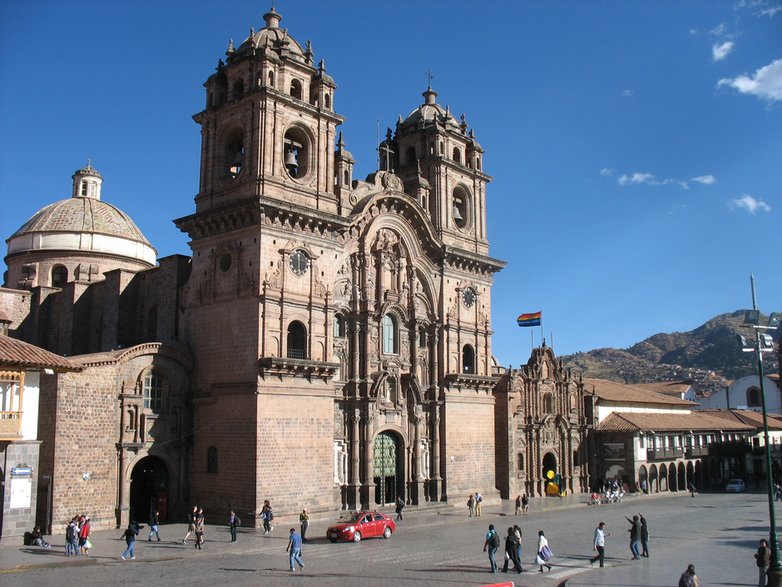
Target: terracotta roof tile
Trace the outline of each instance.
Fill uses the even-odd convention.
[[[762,413],[749,410],[699,410],[699,412],[716,417],[719,417],[744,423],[752,426],[756,428],[763,428],[763,417]],[[777,430],[782,429],[782,419],[770,414],[767,416],[769,428]]]
[[[81,371],[82,367],[68,359],[31,344],[0,334],[0,366],[19,368],[49,368],[59,371]]]
[[[595,395],[601,399],[607,401],[620,403],[649,404],[666,404],[670,406],[682,406],[693,407],[698,404],[670,395],[659,393],[638,386],[599,379],[584,378],[585,391],[590,394],[594,390]]]
[[[613,412],[599,423],[595,430],[602,432],[666,431],[715,430],[750,431],[756,428],[741,422],[697,412],[688,414],[641,413],[635,412]]]

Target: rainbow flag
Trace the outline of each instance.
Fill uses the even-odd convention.
[[[517,324],[521,327],[526,327],[541,326],[541,319],[542,311],[537,311],[539,312],[521,314],[517,319]]]

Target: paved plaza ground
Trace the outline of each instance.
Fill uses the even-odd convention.
[[[585,496],[533,499],[530,515],[514,517],[512,503],[485,507],[481,518],[467,518],[467,507],[422,513],[407,507],[397,533],[389,540],[367,540],[357,544],[331,544],[322,537],[330,520],[315,520],[309,529],[314,540],[303,546],[304,572],[289,573],[286,550],[288,526],[277,526],[270,537],[253,528],[240,528],[239,542],[231,545],[227,527],[211,524],[207,513],[206,543],[202,552],[182,543],[184,524],[161,525],[162,542],[147,543],[144,529],[137,545],[137,561],[123,561],[118,557],[124,548],[120,530],[94,532],[91,557],[65,558],[63,536],[53,537],[51,550],[20,546],[21,539],[3,539],[0,543],[0,583],[5,587],[40,585],[194,585],[347,586],[480,586],[512,580],[516,586],[676,586],[679,576],[689,563],[694,563],[702,586],[756,586],[757,575],[753,557],[759,538],[767,536],[768,520],[767,498],[761,494],[703,494],[692,498],[684,493],[662,497],[629,497],[621,504],[587,506]],[[482,546],[488,524],[493,522],[502,535],[515,522],[523,528],[523,558],[525,574],[491,574]],[[651,558],[633,562],[630,556],[627,517],[641,511],[649,521]],[[607,568],[590,567],[593,529],[600,520],[607,523]],[[543,529],[555,554],[552,572],[541,574],[533,562],[538,529]]]

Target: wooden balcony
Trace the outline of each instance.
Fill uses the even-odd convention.
[[[682,448],[670,448],[666,449],[647,449],[647,460],[660,460],[667,459],[682,458],[684,452]]]
[[[692,446],[687,448],[685,452],[687,458],[695,458],[704,456],[708,456],[709,452],[709,446]]]
[[[21,436],[21,432],[22,412],[16,411],[0,411],[0,440],[18,440]]]

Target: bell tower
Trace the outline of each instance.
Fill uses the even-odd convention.
[[[488,254],[486,219],[486,187],[492,178],[483,172],[483,149],[468,126],[464,114],[458,121],[451,113],[449,107],[444,108],[436,101],[438,94],[429,86],[423,94],[424,102],[409,114],[405,120],[399,119],[393,139],[389,136],[381,145],[381,168],[385,169],[390,164],[402,179],[408,194],[419,199],[426,209],[439,235],[446,244],[483,255]],[[429,188],[429,198],[420,199],[421,185]]]
[[[334,185],[335,169],[334,147],[336,128],[344,119],[334,112],[335,82],[326,72],[323,59],[316,67],[310,42],[303,48],[279,25],[282,17],[273,9],[264,15],[265,27],[256,32],[251,28],[248,36],[237,48],[229,41],[225,62],[220,58],[215,72],[206,80],[206,108],[193,118],[202,128],[201,168],[199,192],[195,204],[198,212],[239,200],[261,196],[327,212],[337,213],[338,199]]]

